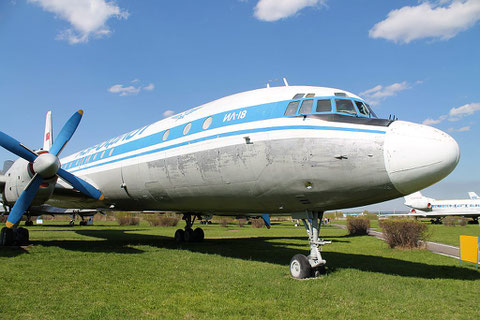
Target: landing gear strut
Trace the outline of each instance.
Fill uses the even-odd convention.
[[[193,225],[197,217],[201,220],[201,217],[196,215],[188,214],[184,214],[183,219],[186,223],[185,230],[180,229],[176,230],[174,238],[177,243],[186,242],[202,242],[204,239],[204,233],[203,229],[199,228],[193,229]]]
[[[27,218],[25,222],[25,226],[33,226],[34,224],[32,220],[31,221],[31,216],[29,215],[27,215]]]
[[[303,279],[311,277],[317,277],[326,272],[325,266],[326,262],[321,255],[321,248],[323,245],[331,243],[331,241],[324,241],[319,238],[319,234],[321,226],[321,222],[323,217],[323,212],[312,212],[308,212],[294,215],[293,219],[301,219],[306,229],[310,244],[310,254],[308,257],[302,254],[297,254],[290,260],[290,272],[291,276],[297,279]]]
[[[22,227],[16,228],[10,228],[4,227],[1,229],[0,236],[0,246],[28,245],[29,241],[29,233],[28,229]]]

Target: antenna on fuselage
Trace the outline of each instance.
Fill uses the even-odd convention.
[[[289,85],[286,78],[284,76],[282,79],[278,79],[268,80],[266,86],[266,88],[270,88],[271,87],[270,84],[271,83],[275,81],[279,81],[282,80],[285,86],[289,86]]]

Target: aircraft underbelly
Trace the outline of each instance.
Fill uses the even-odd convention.
[[[158,154],[157,159],[139,160],[119,168],[117,174],[120,178],[115,191],[108,188],[103,188],[106,197],[115,202],[117,207],[129,210],[170,210],[227,213],[232,212],[259,212],[282,213],[316,209],[327,210],[357,206],[398,197],[399,193],[393,188],[384,167],[383,146],[383,138],[359,135],[355,138],[350,134],[348,138],[315,138],[267,139],[260,141],[253,140],[250,144],[241,139],[235,144],[219,147],[213,142],[215,147],[184,153]],[[119,187],[123,183],[124,189]]]

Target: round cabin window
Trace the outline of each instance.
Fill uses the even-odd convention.
[[[204,129],[208,129],[212,123],[213,119],[212,117],[208,117],[203,123],[202,128]]]
[[[193,124],[189,123],[184,127],[183,133],[184,135],[188,134],[189,130],[190,132],[191,126]]]
[[[170,130],[166,130],[163,135],[162,139],[163,141],[167,140],[168,136],[169,136]]]

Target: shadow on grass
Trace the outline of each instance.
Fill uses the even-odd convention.
[[[220,255],[226,257],[264,262],[288,266],[292,256],[298,253],[306,253],[307,237],[268,237],[207,239],[201,243],[185,243],[178,246],[171,237],[132,233],[143,229],[105,230],[85,230],[75,230],[78,234],[103,240],[94,241],[88,240],[40,241],[31,242],[35,245],[59,247],[71,251],[130,254],[137,254],[145,252],[132,246],[147,246],[175,250],[187,250],[191,252]],[[355,269],[368,272],[374,272],[397,276],[431,279],[444,279],[475,280],[480,279],[480,273],[470,269],[451,266],[440,266],[385,257],[359,254],[336,252],[329,252],[327,246],[323,256],[328,262],[328,270],[330,274],[342,269]],[[343,236],[337,237],[325,237],[334,241]],[[303,244],[292,243],[303,239]]]

